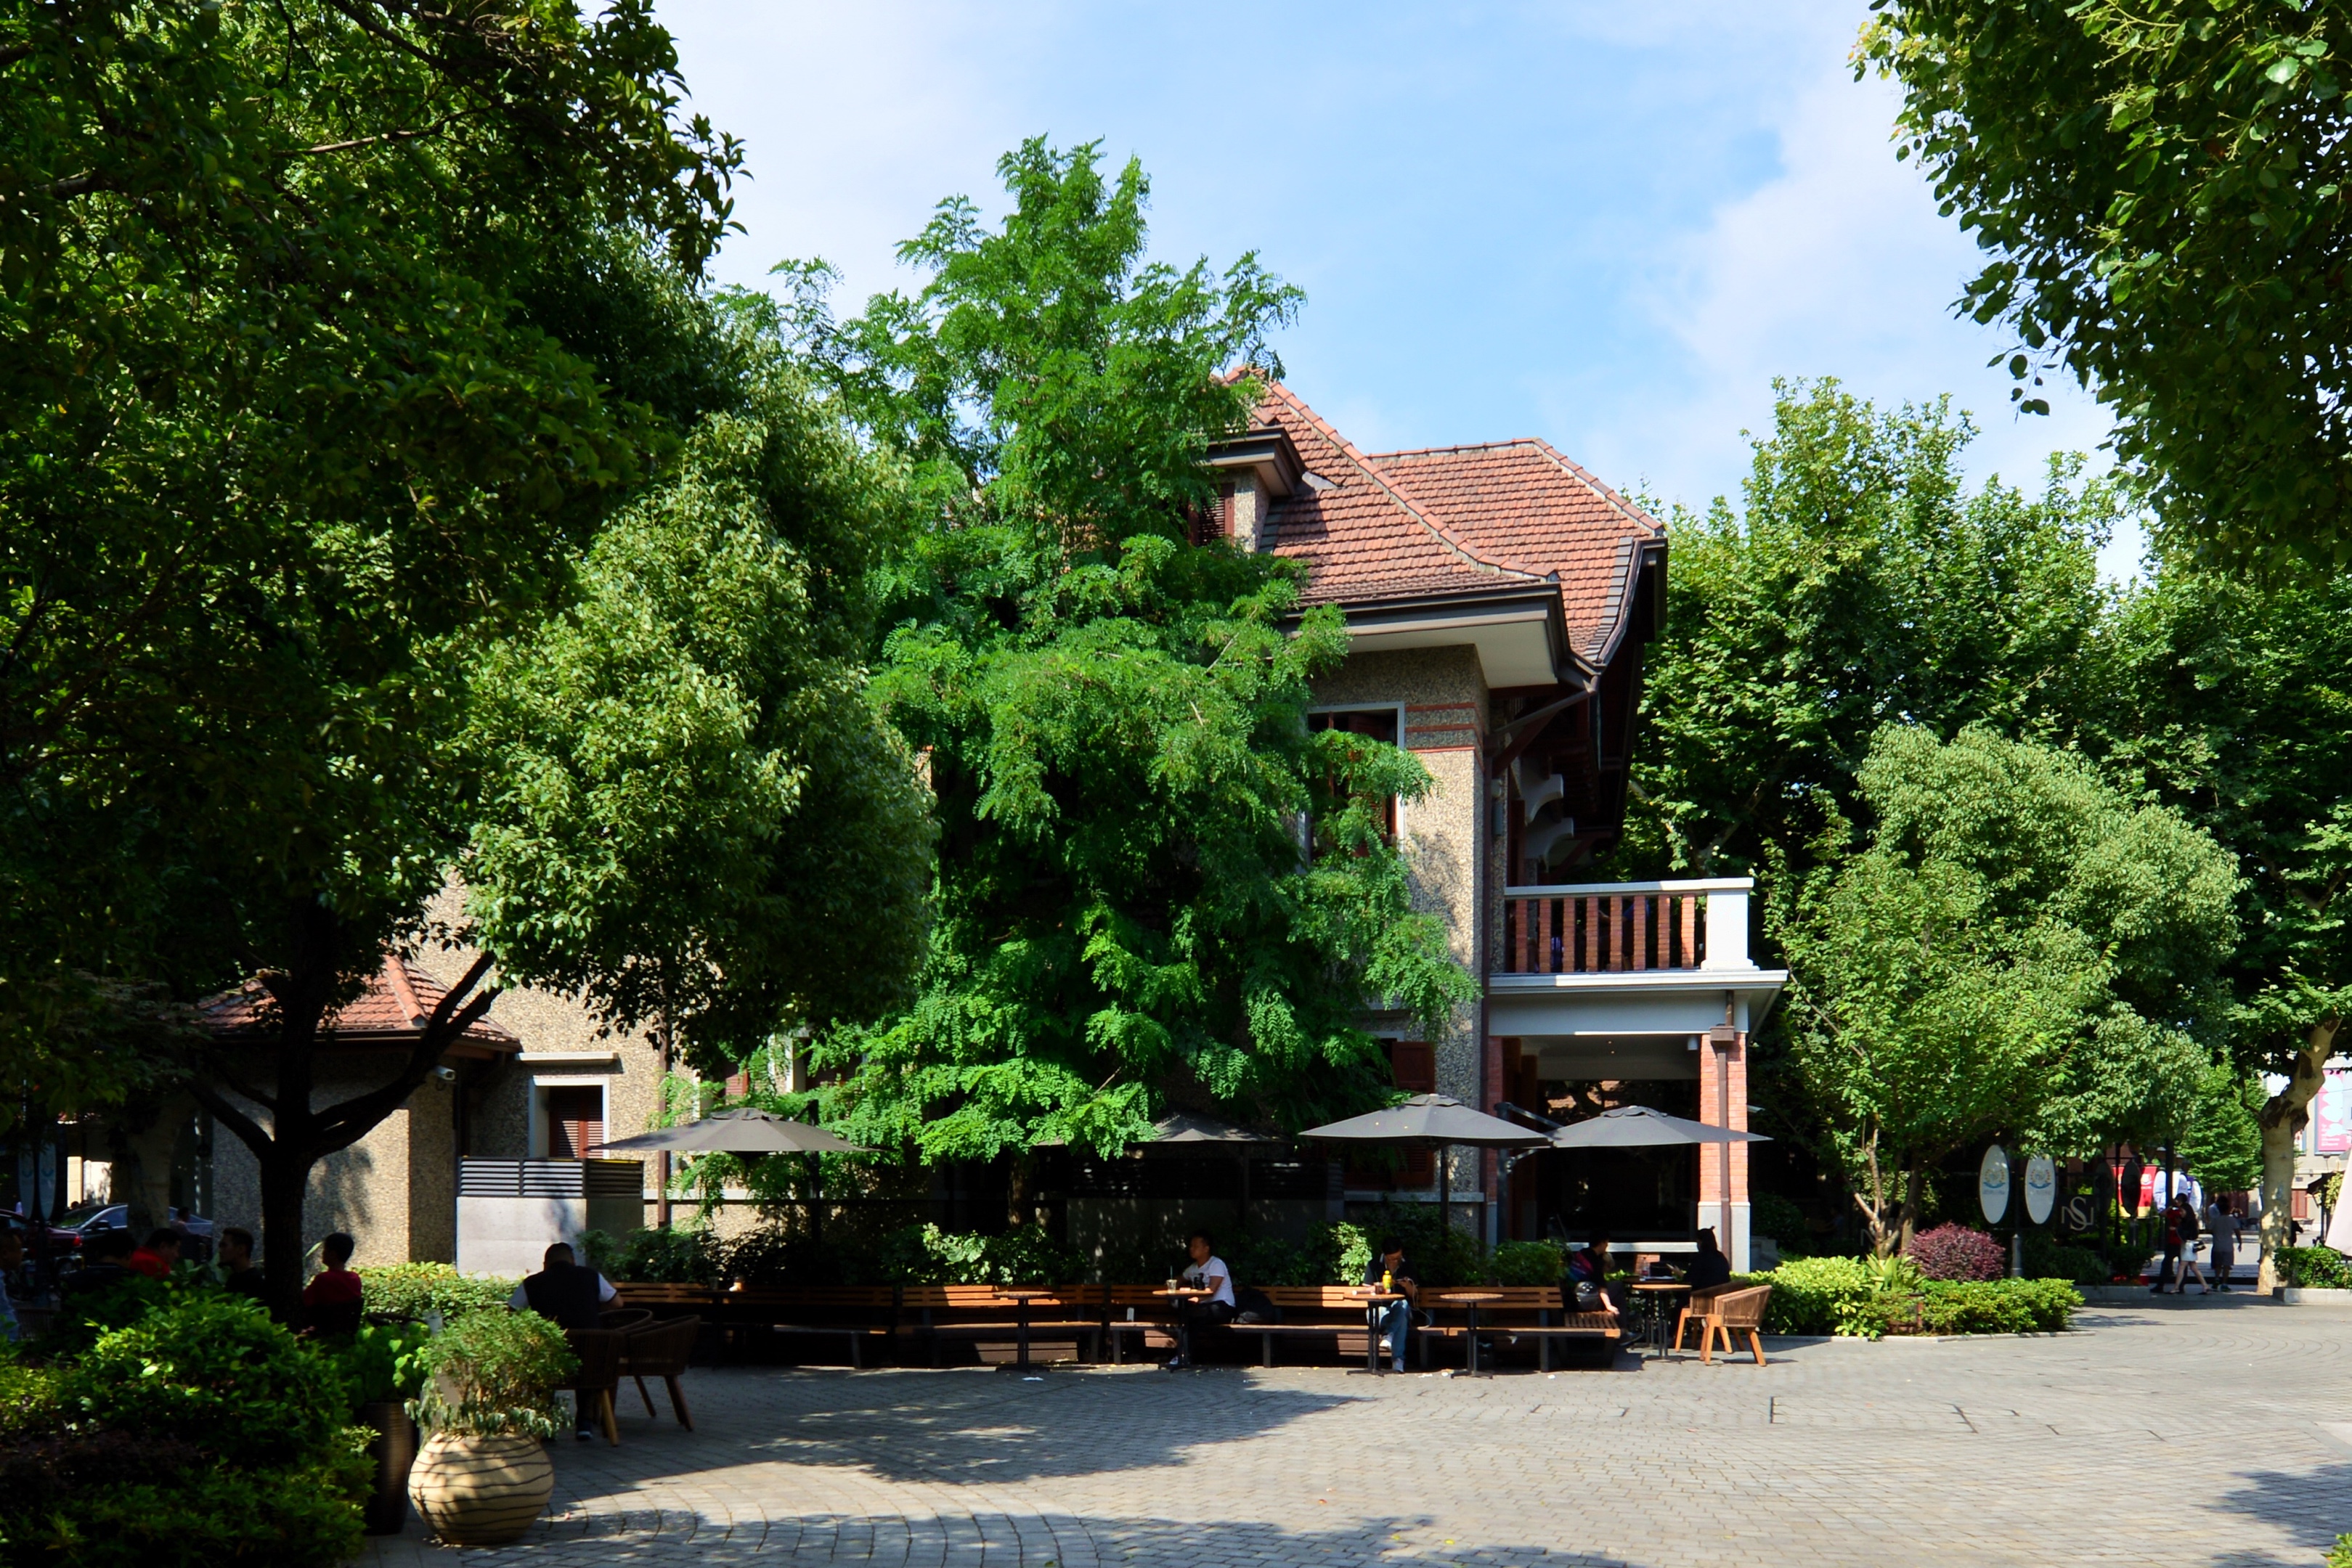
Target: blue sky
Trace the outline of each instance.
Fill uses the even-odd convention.
[[[1153,181],[1154,252],[1163,259],[1226,262],[1248,248],[1309,295],[1303,319],[1278,340],[1291,385],[1361,445],[1373,450],[1540,434],[1616,486],[1696,506],[1736,488],[1748,463],[1746,431],[1767,425],[1772,377],[1832,374],[1885,403],[1952,393],[1982,424],[1970,469],[2034,485],[2050,450],[2095,448],[2106,422],[2090,398],[2059,388],[2048,419],[2011,415],[2006,374],[1985,364],[2009,340],[1950,314],[1977,252],[1888,143],[1895,96],[1883,82],[1855,82],[1846,58],[1865,8],[1840,0],[1543,5],[928,5],[908,0],[661,0],[698,109],[748,141],[751,172],[719,276],[755,286],[776,259],[821,255],[845,273],[845,307],[908,279],[890,253],[950,193],[1001,210],[994,160],[1031,133],[1140,158]],[[2137,541],[2110,547],[2109,572],[2128,571]]]

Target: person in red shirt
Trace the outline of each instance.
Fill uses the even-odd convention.
[[[354,1333],[360,1323],[363,1289],[359,1276],[346,1267],[355,1249],[355,1239],[348,1234],[338,1232],[326,1237],[320,1247],[323,1270],[307,1284],[302,1296],[305,1325],[318,1333]]]
[[[152,1231],[143,1246],[133,1250],[125,1261],[125,1267],[148,1278],[160,1281],[169,1276],[180,1258],[181,1238],[176,1231],[167,1227]]]

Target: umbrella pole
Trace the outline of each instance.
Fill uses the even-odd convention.
[[[1440,1145],[1437,1151],[1439,1182],[1440,1233],[1442,1245],[1450,1238],[1450,1216],[1451,1199],[1450,1178],[1450,1160],[1451,1145]]]

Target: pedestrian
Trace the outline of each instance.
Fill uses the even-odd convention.
[[[2182,1293],[2185,1285],[2185,1271],[2182,1267],[2183,1247],[2193,1244],[2196,1222],[2185,1195],[2175,1192],[2159,1216],[2162,1254],[2158,1277],[2151,1293],[2166,1293],[2168,1286],[2175,1294]]]
[[[316,1334],[335,1334],[355,1333],[361,1322],[363,1295],[362,1281],[347,1266],[355,1250],[355,1239],[347,1233],[336,1232],[325,1237],[320,1245],[321,1272],[312,1278],[302,1293],[304,1326]]]
[[[2205,1227],[2211,1239],[2212,1273],[2212,1291],[2228,1293],[2231,1288],[2229,1282],[2234,1269],[2236,1243],[2242,1230],[2242,1224],[2235,1212],[2234,1202],[2229,1196],[2216,1194],[2210,1200],[2204,1218]]]
[[[2211,1283],[2200,1262],[2200,1228],[2194,1202],[2185,1197],[2181,1200],[2180,1220],[2183,1235],[2181,1272],[2175,1291],[2175,1294],[2184,1294],[2189,1277],[2193,1274],[2205,1293],[2211,1294]]]

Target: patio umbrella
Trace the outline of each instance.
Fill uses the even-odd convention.
[[[1641,1106],[1623,1106],[1605,1111],[1593,1117],[1559,1127],[1549,1135],[1551,1145],[1562,1148],[1632,1147],[1770,1141],[1766,1135],[1706,1124]]]
[[[603,1143],[602,1152],[727,1153],[748,1155],[784,1153],[811,1154],[840,1154],[867,1152],[819,1127],[777,1116],[754,1108],[742,1107],[717,1112],[701,1119]]]
[[[1474,1110],[1448,1095],[1418,1094],[1395,1106],[1309,1130],[1298,1135],[1306,1140],[1380,1144],[1399,1147],[1440,1149],[1456,1145],[1501,1149],[1541,1148],[1548,1141],[1546,1135]],[[1441,1217],[1450,1225],[1450,1161],[1439,1158]]]

